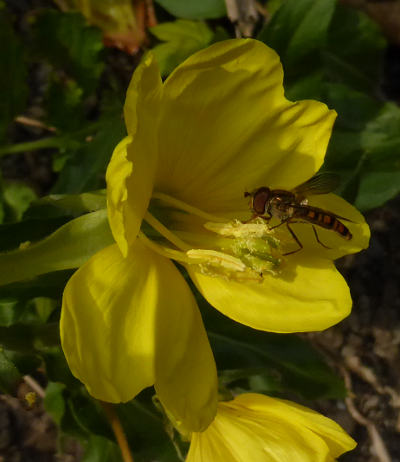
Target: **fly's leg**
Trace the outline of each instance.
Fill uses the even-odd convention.
[[[253,215],[250,219],[243,222],[243,224],[247,224],[250,223],[257,218],[261,218],[267,222],[268,224],[272,217],[272,214],[269,212],[265,212],[270,216],[266,216],[257,214],[253,214]]]
[[[317,231],[314,225],[312,225],[312,229],[313,229],[316,240],[321,246],[327,249],[332,249],[321,242],[317,233]]]
[[[281,223],[286,223],[287,228],[295,241],[299,246],[299,248],[281,255],[285,256],[296,253],[304,248],[302,244],[292,229],[289,224],[290,222],[291,221],[286,221]],[[293,221],[292,223],[294,223]]]
[[[304,248],[302,244],[290,226],[290,223],[295,223],[298,221],[290,221],[290,217],[289,219],[283,220],[278,224],[269,229],[274,229],[279,227],[284,224],[286,224],[286,226],[291,235],[296,243],[298,244],[299,248],[281,255],[285,256],[296,253]]]
[[[271,230],[275,229],[286,223],[287,223],[288,219],[284,220],[283,220],[278,224],[273,226],[269,229]],[[269,221],[272,217],[272,214],[271,217],[270,216]]]
[[[260,217],[268,223],[269,223],[273,216],[272,215],[269,211],[268,211],[264,213],[268,215],[269,216],[261,215]]]

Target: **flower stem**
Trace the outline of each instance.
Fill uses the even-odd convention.
[[[99,401],[101,404],[106,414],[111,426],[121,451],[122,457],[124,462],[134,462],[134,460],[127,441],[126,436],[121,423],[114,408],[114,404]]]

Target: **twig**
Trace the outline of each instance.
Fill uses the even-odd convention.
[[[400,408],[400,396],[395,390],[388,386],[382,386],[379,381],[375,373],[369,368],[363,365],[358,357],[354,355],[349,356],[345,356],[344,358],[347,368],[356,374],[362,379],[371,385],[377,393],[384,395],[389,395],[392,401],[392,405],[396,408]]]
[[[150,27],[156,26],[158,22],[156,16],[154,7],[153,0],[145,0],[146,5],[147,17],[147,26]]]
[[[67,3],[66,4],[65,0],[54,0],[54,1],[61,11],[65,12],[69,10]]]
[[[52,132],[56,132],[56,128],[52,126],[49,126],[38,120],[29,117],[23,116],[18,116],[13,120],[16,120],[14,121],[23,125],[39,128]]]
[[[45,396],[45,390],[41,387],[39,383],[30,376],[29,375],[25,375],[24,377],[23,375],[23,379],[28,386],[41,398],[43,399]]]
[[[373,450],[379,462],[393,462],[387,450],[384,442],[374,423],[361,414],[356,407],[353,399],[352,384],[350,374],[345,367],[341,366],[340,369],[344,378],[345,384],[349,394],[345,399],[346,406],[355,421],[366,428],[371,440]]]
[[[111,426],[121,451],[122,457],[124,462],[134,462],[134,460],[127,441],[126,436],[121,423],[115,410],[113,404],[99,401],[101,404],[106,414]]]
[[[239,38],[243,36],[247,37],[251,37],[258,17],[258,12],[255,4],[255,0],[225,0],[227,12],[228,17],[233,24],[235,28],[236,37]]]

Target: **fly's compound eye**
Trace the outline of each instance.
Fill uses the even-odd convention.
[[[270,192],[269,188],[263,187],[262,187],[255,192],[253,196],[253,201],[252,205],[254,212],[262,216],[265,212],[267,204],[268,201],[270,196]]]

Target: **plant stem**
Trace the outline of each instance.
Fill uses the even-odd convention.
[[[0,156],[4,156],[4,155],[20,153],[28,151],[32,151],[45,148],[55,148],[62,147],[66,145],[66,139],[59,137],[51,137],[45,138],[39,140],[20,143],[2,147],[0,149]]]
[[[121,423],[114,408],[114,404],[99,401],[101,404],[106,414],[111,426],[121,451],[122,457],[124,462],[134,462],[134,460],[127,441],[126,436]]]

